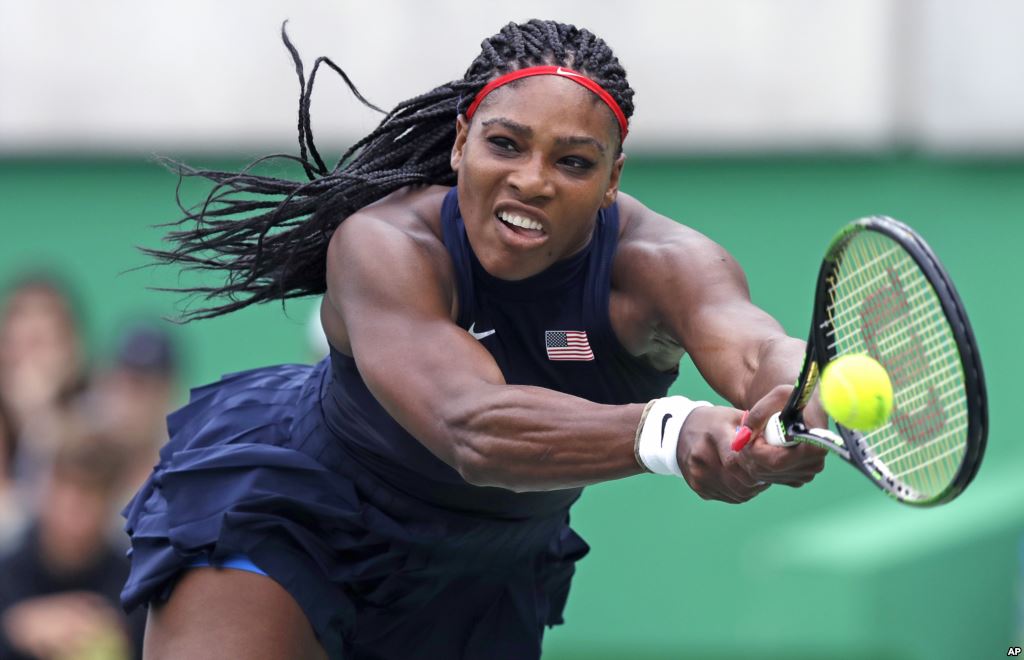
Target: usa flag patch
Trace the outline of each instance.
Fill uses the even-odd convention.
[[[545,344],[547,355],[550,360],[573,361],[593,361],[594,357],[585,331],[567,330],[560,330],[552,331],[545,331]]]

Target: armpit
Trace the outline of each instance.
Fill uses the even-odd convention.
[[[651,350],[640,356],[658,371],[668,372],[676,369],[685,352],[682,346],[664,330],[655,330],[650,340]]]

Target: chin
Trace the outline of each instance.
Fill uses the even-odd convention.
[[[539,260],[520,253],[510,253],[501,251],[496,253],[486,254],[475,252],[480,264],[488,274],[499,279],[510,281],[522,280],[538,274],[547,269],[553,262],[546,260]]]
[[[485,271],[492,276],[501,280],[514,281],[522,280],[542,271],[544,269],[537,269],[529,268],[521,263],[514,263],[509,259],[485,260],[478,255],[478,258]]]

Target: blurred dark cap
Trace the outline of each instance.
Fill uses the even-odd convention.
[[[114,354],[114,363],[116,367],[156,375],[171,376],[177,371],[178,363],[176,347],[169,333],[159,327],[147,324],[131,326],[122,332],[117,342]]]

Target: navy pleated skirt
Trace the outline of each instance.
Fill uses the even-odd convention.
[[[544,626],[560,624],[575,562],[587,552],[587,546],[568,526],[568,511],[536,518],[501,520],[449,511],[411,497],[382,481],[356,459],[326,427],[320,401],[331,369],[327,359],[316,365],[281,365],[229,375],[217,383],[193,390],[190,403],[167,418],[170,438],[153,473],[124,511],[131,542],[131,572],[121,597],[126,609],[169,598],[180,573],[199,560],[216,564],[239,555],[247,558],[295,597],[331,658],[539,658]]]

